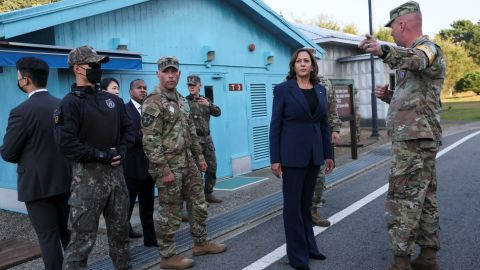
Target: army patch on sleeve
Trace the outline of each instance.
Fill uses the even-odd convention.
[[[425,53],[428,59],[429,65],[431,65],[435,59],[436,55],[436,49],[434,46],[430,46],[426,44],[423,44],[416,46],[416,49],[418,49]]]
[[[143,110],[141,120],[142,127],[148,127],[152,125],[155,119],[158,115],[160,113],[154,109],[150,107],[145,107]]]

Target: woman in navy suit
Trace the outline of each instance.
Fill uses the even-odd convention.
[[[273,174],[283,178],[283,187],[284,207],[283,214],[289,264],[296,269],[309,269],[309,258],[322,260],[326,257],[319,252],[313,233],[311,214],[311,206],[316,176],[317,176],[321,165],[326,164],[326,173],[330,173],[333,169],[331,138],[328,122],[326,89],[318,83],[318,66],[314,56],[310,49],[303,48],[296,51],[292,56],[289,66],[289,72],[286,81],[276,86],[274,90],[273,108],[270,129],[270,146],[271,168]]]

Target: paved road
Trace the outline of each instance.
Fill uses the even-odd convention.
[[[320,249],[327,257],[326,262],[311,261],[310,269],[385,269],[391,261],[391,254],[388,248],[386,229],[384,218],[384,206],[385,194],[380,191],[380,196],[338,221],[340,212],[383,186],[387,183],[388,162],[355,178],[332,188],[325,193],[327,203],[321,210],[321,214],[335,220],[335,224],[317,235],[316,239]],[[442,247],[439,253],[441,269],[470,270],[480,269],[480,179],[479,175],[480,145],[480,133],[437,158],[438,189],[441,225],[441,239]],[[243,269],[250,265],[252,269],[291,269],[287,264],[287,260],[280,250],[280,258],[267,263],[268,267],[259,267],[258,260],[265,256],[269,259],[272,252],[284,244],[284,236],[282,214],[277,216],[227,240],[229,251],[223,254],[195,257],[196,265],[193,269]],[[442,149],[444,149],[477,130],[472,130],[445,137]]]

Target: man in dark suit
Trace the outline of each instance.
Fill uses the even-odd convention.
[[[132,99],[126,105],[126,111],[132,121],[135,131],[135,141],[134,146],[127,151],[126,157],[124,163],[124,174],[130,198],[130,207],[129,218],[130,220],[137,196],[139,201],[139,213],[143,231],[145,246],[158,246],[155,231],[153,219],[154,203],[154,181],[148,171],[148,160],[143,150],[141,124],[140,126],[141,106],[143,100],[147,94],[147,88],[145,82],[139,78],[131,82],[129,92]],[[130,237],[142,236],[133,230],[130,224]]]
[[[29,217],[38,237],[45,269],[62,269],[63,253],[62,249],[68,245],[70,238],[70,233],[67,228],[69,208],[68,203],[71,180],[71,165],[64,157],[54,140],[54,111],[57,107],[60,100],[50,95],[45,88],[48,80],[49,68],[48,64],[41,59],[33,58],[22,58],[16,62],[18,81],[18,86],[20,90],[28,94],[28,99],[15,108],[11,110],[1,152],[3,159],[9,162],[17,163],[18,183],[18,200],[25,202]]]

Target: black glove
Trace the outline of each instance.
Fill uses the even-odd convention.
[[[108,149],[110,150],[102,151],[97,151],[96,156],[96,161],[103,164],[111,164],[113,157],[115,157],[117,154],[115,149]]]

